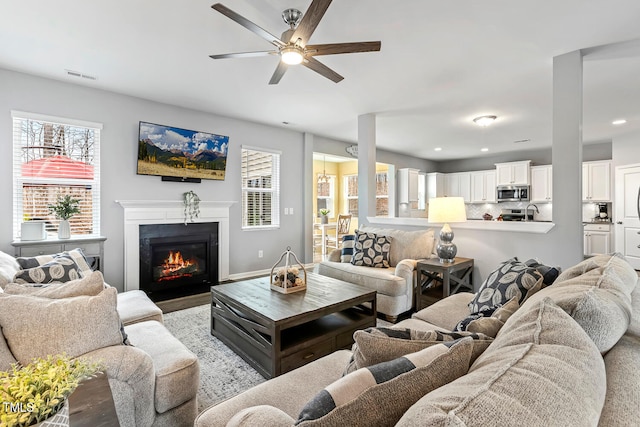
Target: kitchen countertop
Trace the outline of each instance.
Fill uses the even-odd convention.
[[[552,222],[542,221],[501,221],[467,220],[466,222],[453,224],[453,228],[458,229],[517,232],[525,233],[546,234],[556,225]],[[431,227],[440,227],[442,223],[429,223],[427,218],[384,217],[367,217],[368,222],[373,225],[384,226],[403,225],[408,226]]]

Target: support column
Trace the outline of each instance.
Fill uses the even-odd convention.
[[[370,113],[358,116],[358,224],[367,224],[367,216],[375,216],[376,210],[376,184],[375,180],[376,164],[376,119],[375,115]]]
[[[313,263],[313,225],[315,214],[313,211],[313,186],[315,185],[313,171],[314,135],[309,133],[303,133],[303,169],[304,173],[303,178],[303,211],[304,247],[304,253],[303,255],[304,263]]]
[[[582,194],[582,133],[583,91],[583,64],[581,51],[573,51],[553,58],[553,111],[552,156],[553,178],[553,220],[556,225],[553,231],[556,235],[553,240],[563,244],[562,260],[554,260],[555,265],[573,265],[583,260]]]

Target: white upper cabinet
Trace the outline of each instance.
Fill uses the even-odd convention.
[[[418,189],[419,171],[416,169],[403,168],[398,170],[398,186],[399,192],[398,203],[405,204],[412,202],[418,202]]]
[[[445,174],[436,172],[426,174],[427,200],[427,204],[429,199],[437,197],[443,197],[445,194]]]
[[[545,165],[543,166],[533,166],[530,168],[531,176],[531,191],[530,198],[531,202],[552,202],[552,165]]]
[[[523,161],[504,163],[496,163],[497,185],[530,185],[530,161]]]
[[[606,161],[584,162],[582,169],[582,197],[584,202],[607,202],[611,201],[611,161]]]
[[[471,203],[496,203],[496,170],[489,170],[487,171],[483,171],[471,172]]]
[[[471,202],[471,172],[460,172],[458,173],[445,174],[445,196],[452,197],[463,197],[466,204]]]

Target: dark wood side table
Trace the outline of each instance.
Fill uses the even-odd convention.
[[[69,423],[70,427],[120,427],[112,395],[112,394],[106,374],[99,374],[98,376],[81,382],[79,386],[69,397]]]
[[[443,298],[447,297],[452,293],[456,293],[462,286],[473,291],[473,275],[474,259],[468,258],[456,257],[452,263],[442,263],[437,259],[430,259],[418,260],[417,265],[418,283],[415,290],[415,308],[418,312],[421,308],[422,293],[427,289],[431,288],[439,282],[442,282],[443,292]],[[451,291],[451,281],[455,286]]]

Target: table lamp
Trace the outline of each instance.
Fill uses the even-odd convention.
[[[461,222],[466,222],[466,212],[463,197],[438,197],[429,199],[428,223],[444,223],[439,235],[439,242],[436,248],[437,253],[441,263],[453,263],[457,252],[457,247],[452,242],[454,234],[448,223]]]

